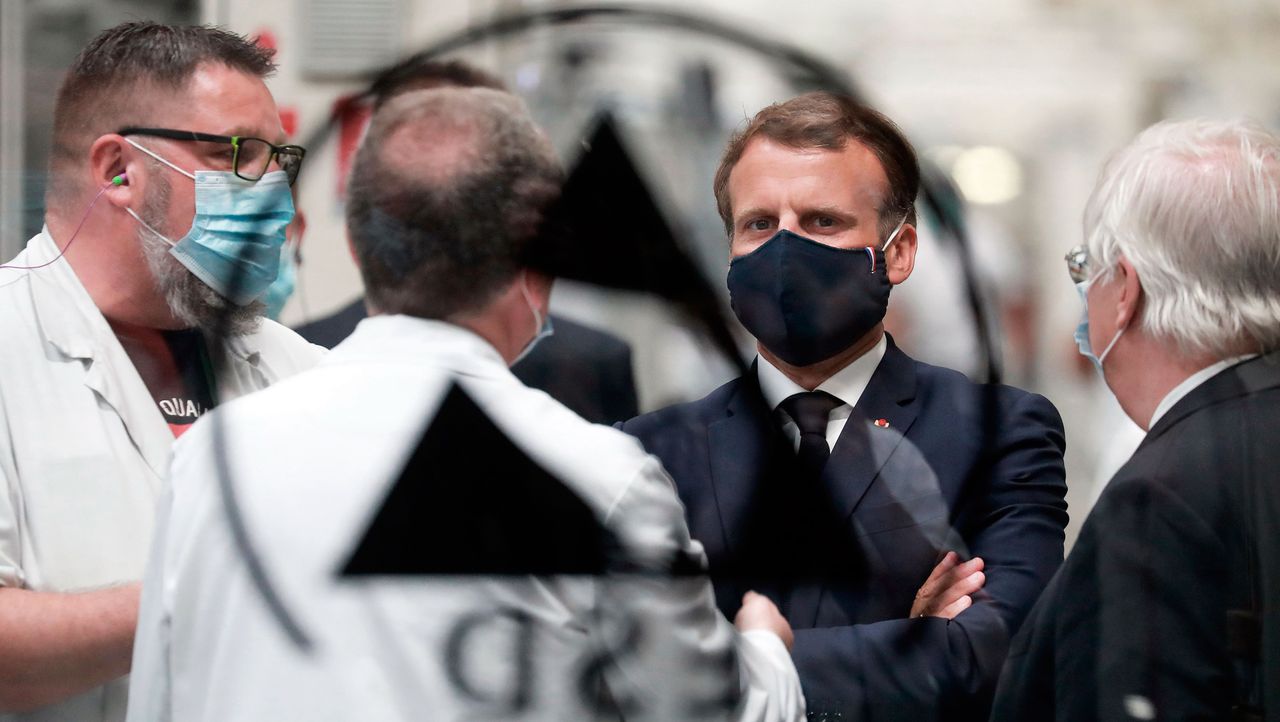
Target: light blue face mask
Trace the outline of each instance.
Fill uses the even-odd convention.
[[[275,279],[268,287],[260,298],[266,306],[264,314],[270,319],[278,321],[285,305],[294,292],[296,287],[298,270],[297,253],[292,244],[287,243],[282,247],[278,273]]]
[[[522,281],[521,292],[533,315],[537,329],[534,336],[516,358],[511,362],[512,367],[528,356],[533,349],[538,343],[554,334],[554,330],[549,313],[545,318],[538,310],[527,288],[527,279]]]
[[[258,181],[247,181],[228,171],[197,170],[193,175],[126,137],[127,142],[195,182],[195,213],[191,228],[184,237],[176,242],[161,234],[144,221],[131,209],[126,209],[144,228],[171,245],[170,254],[208,286],[237,305],[245,305],[260,297],[277,277],[286,230],[294,215],[291,191],[284,170],[265,173]]]
[[[1089,327],[1087,293],[1093,281],[1092,279],[1075,284],[1083,305],[1081,319],[1074,333],[1074,337],[1079,349],[1080,354],[1089,359],[1095,367],[1099,375],[1103,375],[1103,362],[1125,330],[1124,326],[1120,328],[1100,356],[1093,353],[1089,336]]]

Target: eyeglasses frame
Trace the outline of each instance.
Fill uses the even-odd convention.
[[[130,126],[117,131],[117,135],[143,135],[176,140],[230,144],[233,149],[232,170],[237,177],[251,182],[259,180],[266,172],[272,161],[284,155],[297,157],[297,163],[292,173],[281,163],[282,169],[286,171],[289,185],[294,186],[307,150],[301,146],[288,144],[279,146],[264,139],[251,136],[227,136],[191,131],[162,128],[134,127]],[[245,139],[264,143],[271,148],[271,153],[263,167],[263,173],[254,178],[240,173],[239,163],[241,144]]]
[[[1064,258],[1068,266],[1068,272],[1071,278],[1074,283],[1082,283],[1090,279],[1089,266],[1091,260],[1087,246],[1082,244],[1073,247],[1067,253]]]

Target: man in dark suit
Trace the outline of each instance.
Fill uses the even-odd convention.
[[[544,339],[511,370],[526,385],[543,390],[584,418],[595,423],[614,423],[633,417],[639,410],[633,371],[631,349],[625,341],[611,334],[553,315],[554,334]],[[375,109],[406,92],[443,87],[480,87],[506,91],[505,85],[497,77],[460,61],[440,61],[415,54],[382,74],[369,91]],[[359,322],[368,316],[362,296],[329,316],[309,322],[295,329],[298,334],[313,343],[330,349],[349,336]]]
[[[1085,210],[1086,244],[1067,256],[1085,306],[1077,338],[1083,354],[1095,362],[1126,414],[1149,432],[1137,451],[1110,482],[1085,524],[1073,551],[1032,612],[1014,644],[1001,679],[994,710],[994,720],[1256,720],[1280,718],[1280,669],[1276,641],[1277,523],[1280,519],[1280,353],[1280,209],[1280,138],[1252,124],[1192,121],[1154,125],[1109,161]]]
[[[775,599],[796,632],[794,652],[812,719],[983,719],[1010,638],[1062,560],[1065,513],[1062,427],[1057,412],[1045,399],[1013,388],[975,385],[956,372],[916,362],[896,347],[881,325],[891,287],[911,275],[916,248],[914,203],[920,176],[913,149],[890,120],[847,99],[815,92],[762,110],[729,144],[714,185],[731,244],[728,282],[735,314],[758,341],[759,356],[751,374],[732,381],[703,399],[636,418],[623,426],[660,458],[675,480],[695,536],[706,546],[718,602],[730,614],[745,588],[761,589]]]

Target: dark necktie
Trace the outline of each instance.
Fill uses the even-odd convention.
[[[826,437],[829,415],[833,409],[843,404],[841,400],[825,392],[816,391],[795,394],[782,401],[780,406],[797,425],[800,431],[800,441],[797,458],[799,469],[805,478],[817,478],[821,472],[830,453]]]

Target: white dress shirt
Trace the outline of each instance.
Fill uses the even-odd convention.
[[[174,437],[152,396],[108,324],[65,259],[54,260],[60,251],[46,230],[33,237],[11,265],[45,267],[0,269],[0,586],[48,592],[73,592],[142,579],[158,500],[163,493]],[[325,352],[278,324],[265,319],[255,333],[226,340],[226,364],[219,369],[217,389],[223,402],[254,391],[317,363]],[[35,721],[117,722],[124,718],[128,680],[123,677],[54,705],[23,714],[0,714],[0,722]]]
[[[883,334],[875,346],[823,382],[814,390],[829,393],[844,403],[834,408],[829,416],[826,434],[828,447],[833,449],[847,421],[866,388],[875,370],[883,358],[887,348],[887,337]],[[762,356],[757,356],[757,373],[763,396],[771,408],[777,411],[780,404],[790,396],[808,391],[794,382]],[[795,449],[799,448],[801,434],[797,424],[782,410],[784,420],[782,428]]]

